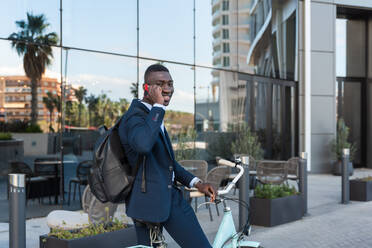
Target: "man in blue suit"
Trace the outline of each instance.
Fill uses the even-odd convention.
[[[165,228],[172,237],[181,247],[200,248],[211,247],[190,205],[186,202],[176,185],[176,181],[188,187],[194,187],[208,196],[214,201],[216,193],[211,185],[203,182],[184,169],[175,159],[171,143],[163,122],[165,109],[169,104],[174,91],[173,81],[167,68],[159,64],[154,64],[147,68],[144,78],[145,82],[143,86],[144,96],[142,100],[134,99],[120,124],[119,131],[120,138],[129,162],[133,168],[138,168],[131,194],[126,203],[127,215],[134,220],[137,234],[138,243],[142,245],[151,245],[150,232],[154,231],[150,226],[155,226],[159,229]]]

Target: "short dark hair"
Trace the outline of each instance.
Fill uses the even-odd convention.
[[[157,63],[157,64],[150,65],[146,70],[144,76],[144,83],[147,83],[148,82],[148,78],[151,72],[153,72],[164,71],[169,72],[169,71],[166,67],[161,64]]]

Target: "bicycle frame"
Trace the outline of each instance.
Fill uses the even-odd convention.
[[[213,243],[213,248],[223,248],[221,247],[227,248],[248,247],[259,247],[260,243],[259,242],[240,240],[239,242],[237,233],[235,227],[231,211],[229,207],[225,207],[224,210],[224,215]],[[227,246],[223,246],[223,245],[227,240],[231,238],[232,237],[231,241]]]
[[[234,221],[232,216],[231,209],[224,204],[224,215],[219,227],[213,243],[213,248],[229,248],[248,247],[257,248],[261,246],[259,242],[243,240],[238,240],[239,236],[234,225]],[[224,195],[228,193],[233,187],[237,182],[244,172],[244,168],[239,164],[235,164],[229,161],[221,159],[220,162],[223,162],[223,166],[224,165],[232,167],[236,167],[240,170],[238,174],[228,186],[223,190],[219,190],[218,193],[220,195]],[[138,248],[142,247],[143,248],[152,248],[147,246],[135,246],[131,248]],[[231,238],[231,242],[224,246],[223,246],[225,242]]]

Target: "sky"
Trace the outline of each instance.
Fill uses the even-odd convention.
[[[106,1],[96,0],[63,0],[62,43],[67,46],[131,55],[136,55],[137,37],[136,31],[137,19],[136,8],[137,0],[110,0]],[[172,0],[143,0],[139,2],[140,30],[139,48],[140,56],[155,58],[159,60],[170,60],[193,64],[193,0],[176,1]],[[88,89],[88,94],[106,93],[111,99],[125,98],[132,100],[129,88],[131,83],[137,80],[136,59],[117,56],[69,50],[67,62],[67,81],[75,85],[82,85]],[[0,37],[5,38],[17,30],[15,21],[25,19],[27,12],[45,15],[50,26],[47,32],[56,32],[60,37],[60,17],[58,0],[0,0]],[[212,66],[212,32],[211,1],[207,0],[196,1],[196,64]],[[175,93],[169,108],[175,110],[193,112],[193,71],[191,67],[165,63],[169,69],[175,83]],[[9,41],[0,41],[0,75],[24,75],[22,60],[11,47]],[[211,69],[196,69],[197,99],[208,99],[208,86],[212,80]],[[60,78],[60,49],[54,49],[54,60],[52,65],[47,68],[46,76]],[[140,83],[143,84],[143,74],[145,70],[154,61],[140,60]],[[65,73],[65,61],[63,61],[63,73]],[[66,58],[65,50],[62,57]]]

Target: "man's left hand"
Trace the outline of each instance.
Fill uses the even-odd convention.
[[[211,198],[211,202],[213,202],[215,200],[216,196],[216,191],[211,184],[207,183],[205,183],[199,182],[195,184],[195,186],[198,190],[199,192],[203,193]]]

